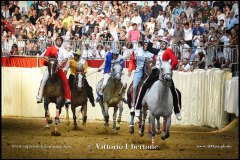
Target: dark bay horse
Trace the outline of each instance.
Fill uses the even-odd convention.
[[[52,135],[59,136],[61,135],[59,131],[57,130],[57,126],[60,122],[60,118],[61,110],[64,105],[65,101],[64,92],[64,87],[63,82],[57,72],[58,72],[57,69],[58,62],[56,58],[50,58],[48,63],[47,70],[48,68],[49,77],[44,87],[43,94],[44,102],[45,116],[46,120],[45,125],[46,128],[49,128],[49,124],[53,123],[52,122],[52,120],[50,118],[49,108],[48,107],[50,103],[55,103],[57,111],[56,110],[55,125],[55,129],[56,130],[52,131]]]
[[[78,72],[76,75],[75,79],[74,84],[71,89],[71,109],[73,114],[74,124],[74,130],[78,129],[77,128],[76,115],[76,109],[78,106],[82,106],[81,109],[82,116],[83,120],[82,125],[86,126],[87,116],[87,101],[88,103],[87,90],[88,89],[84,83],[84,78],[85,78],[81,72]]]
[[[99,102],[101,107],[105,122],[104,126],[107,127],[109,126],[109,112],[108,114],[109,107],[114,107],[113,120],[113,131],[115,134],[120,127],[121,118],[123,110],[123,106],[122,97],[125,92],[127,86],[126,85],[122,85],[121,81],[122,71],[122,67],[119,63],[115,63],[112,68],[111,76],[110,77],[103,91],[103,97]],[[101,86],[103,79],[97,84],[96,90],[98,94],[98,92]],[[120,109],[119,114],[117,122],[118,122],[118,126],[116,125],[116,121],[118,108]]]

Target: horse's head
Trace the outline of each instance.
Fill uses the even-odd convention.
[[[48,68],[49,74],[49,76],[51,76],[57,72],[57,68],[58,62],[56,58],[49,58]]]
[[[167,61],[161,61],[161,58],[160,61],[160,66],[159,71],[160,69],[159,79],[162,80],[163,84],[166,86],[170,87],[172,84],[172,71],[170,63]]]
[[[80,73],[77,73],[76,78],[76,86],[79,91],[81,91],[83,86],[84,86],[83,80],[83,76],[82,73],[78,72]]]
[[[144,68],[144,72],[147,77],[151,75],[152,69],[155,65],[155,63],[153,59],[151,58],[146,58],[145,61]]]
[[[117,80],[121,80],[122,72],[122,66],[118,63],[114,63],[113,68],[112,66],[111,77]]]

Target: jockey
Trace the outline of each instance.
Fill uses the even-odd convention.
[[[65,104],[70,104],[71,102],[71,97],[70,90],[67,78],[62,69],[63,65],[67,62],[68,58],[69,57],[64,57],[64,55],[66,51],[64,47],[62,46],[63,40],[63,38],[61,37],[57,37],[55,41],[55,45],[50,46],[46,51],[44,54],[44,60],[45,58],[44,65],[46,66],[48,65],[48,61],[49,57],[56,57],[58,61],[58,74],[62,80],[64,84],[65,98]],[[40,84],[40,86],[37,97],[37,103],[42,103],[42,101],[43,89],[49,76],[48,70],[46,67],[43,78]]]
[[[99,102],[103,94],[103,90],[105,87],[107,83],[109,78],[110,78],[110,74],[112,66],[114,63],[118,63],[122,66],[122,70],[124,66],[124,60],[122,56],[120,55],[119,54],[119,49],[117,48],[115,48],[111,51],[113,52],[108,52],[102,65],[98,68],[98,72],[100,72],[103,68],[104,70],[104,77],[103,82],[101,86],[101,88],[98,93],[98,98],[97,96],[96,102]],[[125,104],[126,102],[125,98],[124,97],[123,99],[122,99]],[[122,84],[124,83],[122,82],[121,82]]]
[[[88,63],[85,58],[81,57],[82,53],[80,49],[77,50],[77,51],[73,53],[74,57],[69,60],[66,65],[64,69],[66,72],[70,67],[70,73],[68,82],[69,82],[70,89],[71,91],[74,84],[75,78],[75,77],[78,71],[80,71],[82,74],[84,78],[83,81],[85,85],[87,88],[87,96],[89,99],[93,107],[95,107],[94,99],[93,95],[92,88],[89,84],[86,78],[87,69],[88,67]]]
[[[128,72],[128,76],[130,77],[132,73],[132,70],[135,70],[134,74],[133,83],[133,95],[131,105],[131,112],[133,112],[135,110],[134,105],[135,107],[135,102],[137,94],[137,89],[138,85],[141,80],[143,76],[144,71],[144,65],[146,61],[146,60],[150,60],[156,57],[155,56],[155,55],[148,51],[147,52],[148,42],[144,42],[140,41],[138,43],[138,49],[137,49],[133,52],[132,53],[129,62]]]
[[[160,63],[159,59],[160,57],[162,61],[170,61],[171,59],[171,65],[172,71],[177,66],[178,62],[178,60],[171,48],[168,48],[169,42],[167,38],[163,38],[159,41],[161,41],[161,49],[158,49],[152,48],[153,43],[150,42],[148,46],[148,51],[150,51],[152,53],[157,55],[157,58],[156,65],[152,71],[151,75],[146,79],[142,87],[139,95],[137,100],[135,108],[138,109],[136,113],[136,116],[139,116],[139,111],[141,103],[147,89],[151,87],[153,83],[159,79],[159,75],[157,74],[159,70],[158,68],[159,68]],[[172,79],[172,84],[170,88],[171,92],[172,92],[173,98],[174,111],[178,120],[180,120],[182,119],[180,111],[181,107],[179,104],[179,99],[178,94],[175,88],[173,80]]]

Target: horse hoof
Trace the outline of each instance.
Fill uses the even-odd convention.
[[[82,125],[85,126],[86,126],[86,123],[82,122]]]
[[[161,134],[162,133],[161,129],[157,130],[159,129],[156,129],[156,134]]]
[[[143,134],[140,130],[139,132],[139,136],[142,137],[144,136],[144,132]]]
[[[69,122],[65,123],[68,125],[71,123]]]
[[[117,134],[118,133],[116,129],[113,129],[113,134]]]
[[[171,135],[169,133],[163,132],[161,134],[161,138],[162,140],[166,139]]]
[[[121,119],[117,119],[117,123],[120,123],[121,121]]]
[[[55,119],[55,123],[58,124],[60,123],[60,118],[56,117]]]
[[[134,126],[130,126],[129,128],[129,132],[130,134],[134,134]]]
[[[109,126],[109,124],[104,124],[105,129],[107,129]]]
[[[52,136],[61,136],[61,133],[57,131],[53,131],[51,132]]]
[[[118,126],[117,125],[116,130],[120,130],[120,126]]]
[[[47,125],[46,123],[45,128],[50,129],[50,127],[48,123]]]
[[[49,119],[48,122],[48,124],[52,124],[52,119]]]

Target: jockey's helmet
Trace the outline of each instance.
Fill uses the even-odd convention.
[[[115,54],[119,54],[119,49],[117,48],[113,48],[112,53]]]
[[[158,41],[162,42],[166,42],[165,43],[169,44],[169,41],[167,37],[163,37]]]
[[[72,54],[81,56],[82,53],[80,49],[78,49]]]

